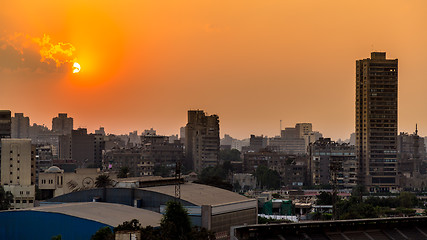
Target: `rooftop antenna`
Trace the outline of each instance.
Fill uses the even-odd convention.
[[[280,120],[280,133],[281,135],[282,127],[282,120]]]
[[[418,135],[417,122],[416,125],[415,135]]]

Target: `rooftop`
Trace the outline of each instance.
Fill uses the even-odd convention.
[[[92,220],[115,227],[121,224],[125,221],[129,221],[133,219],[138,219],[142,226],[145,227],[150,225],[154,227],[159,226],[162,215],[155,212],[119,204],[95,202],[81,202],[79,203],[70,203],[54,204],[47,206],[37,207],[24,210],[44,212],[59,213],[80,218]]]
[[[206,185],[191,183],[185,183],[180,186],[181,192],[181,199],[190,202],[199,206],[206,205],[216,205],[249,200],[247,197],[238,194],[230,191]],[[175,185],[164,185],[166,186],[146,187],[142,189],[148,191],[156,192],[172,196],[176,195],[175,194]]]

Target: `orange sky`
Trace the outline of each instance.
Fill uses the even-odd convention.
[[[87,127],[90,132],[102,125],[110,133],[126,133],[153,127],[161,134],[176,134],[186,123],[187,109],[201,109],[220,116],[221,137],[225,132],[236,138],[245,138],[252,134],[279,135],[279,119],[283,121],[282,127],[292,126],[297,122],[313,122],[313,128],[328,137],[346,139],[354,130],[355,60],[369,57],[371,51],[386,51],[388,58],[399,58],[399,131],[413,131],[416,122],[422,136],[427,135],[427,96],[424,92],[427,88],[427,1],[398,0],[368,1],[269,0],[265,1],[230,0],[158,1],[3,1],[0,11],[0,109],[8,109],[30,116],[30,121],[51,127],[51,119],[59,112],[66,112],[74,119],[75,127]],[[80,74],[72,74],[71,63],[64,63],[57,69],[51,58],[40,63],[39,46],[31,40],[49,35],[52,44],[69,43],[76,48],[73,54],[82,67]],[[32,43],[18,42],[24,50],[12,48],[10,37],[19,34]]]

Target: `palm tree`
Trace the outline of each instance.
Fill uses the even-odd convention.
[[[98,188],[102,188],[103,190],[103,194],[102,201],[106,202],[106,197],[107,199],[106,192],[106,188],[112,186],[113,182],[108,175],[104,174],[100,175],[96,178],[95,185]]]
[[[96,178],[95,185],[98,188],[104,188],[112,186],[113,182],[108,175],[104,174],[100,175]]]

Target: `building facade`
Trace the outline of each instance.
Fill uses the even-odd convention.
[[[31,139],[5,139],[1,139],[2,150],[1,157],[1,183],[3,186],[5,191],[9,191],[12,193],[14,198],[11,204],[11,209],[20,209],[34,207],[35,193],[35,157],[34,153],[35,149],[31,144]]]
[[[368,190],[372,192],[387,192],[397,190],[398,185],[397,166],[397,137],[398,85],[398,59],[386,59],[386,52],[371,52],[371,58],[356,61],[356,152],[359,163],[359,170],[358,179],[359,183],[365,185]]]
[[[195,170],[197,172],[201,172],[204,168],[217,165],[219,161],[220,138],[219,135],[219,117],[216,115],[207,116],[202,110],[190,110],[188,113],[188,122],[186,126],[185,136],[185,153],[186,157],[185,164],[188,168]]]
[[[333,141],[329,138],[321,138],[309,146],[309,161],[308,168],[310,179],[312,185],[332,185],[336,184],[338,188],[354,188],[357,184],[357,173],[358,167],[355,152],[355,147],[346,143],[340,144]]]
[[[29,126],[30,128],[29,121],[29,117],[24,117],[24,114],[22,113],[15,113],[15,116],[11,118],[11,137],[14,138],[29,138]]]
[[[73,129],[73,118],[69,117],[68,118],[66,113],[60,113],[57,115],[59,116],[52,119],[52,131],[57,134],[62,135],[71,134],[71,132]]]

